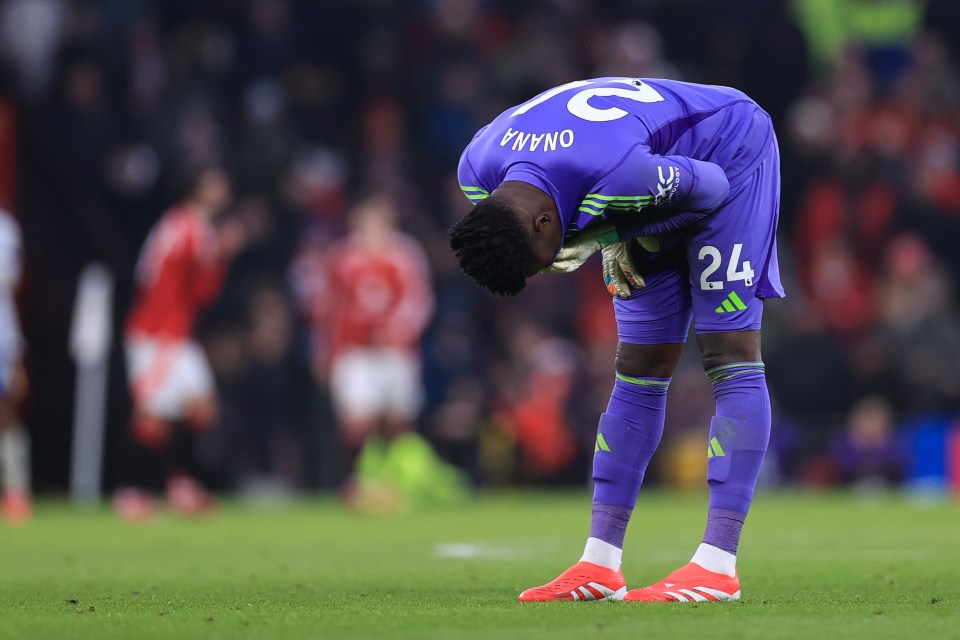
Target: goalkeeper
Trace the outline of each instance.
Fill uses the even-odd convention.
[[[587,600],[670,601],[691,602],[738,599],[741,593],[736,563],[739,540],[769,439],[771,414],[760,349],[762,300],[782,296],[775,242],[779,211],[780,180],[778,148],[769,116],[743,93],[729,88],[651,79],[601,78],[574,82],[549,90],[505,112],[477,133],[461,157],[458,175],[462,191],[475,207],[450,230],[450,242],[464,272],[495,295],[517,295],[536,272],[566,272],[578,268],[591,254],[602,250],[605,283],[613,295],[619,337],[614,385],[608,408],[600,418],[593,464],[594,490],[590,531],[581,560],[553,581],[520,593],[520,601]],[[620,567],[625,534],[646,469],[662,435],[667,391],[693,320],[703,365],[715,391],[716,415],[704,430],[710,500],[704,535],[690,562],[657,582],[628,592]]]

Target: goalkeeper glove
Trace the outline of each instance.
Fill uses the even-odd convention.
[[[642,289],[645,285],[644,280],[634,264],[631,252],[632,241],[626,241],[602,247],[602,265],[605,285],[611,294],[621,298],[626,298],[630,296],[633,289]],[[648,251],[653,252],[659,251],[660,246],[657,238],[652,236],[640,236],[635,241]]]
[[[573,241],[566,244],[560,249],[551,265],[541,270],[542,273],[569,273],[580,267],[595,253],[605,246],[620,242],[618,233],[612,222],[599,225],[592,229],[587,229],[581,232]]]

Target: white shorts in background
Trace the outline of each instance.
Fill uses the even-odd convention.
[[[167,420],[181,420],[187,417],[188,409],[193,402],[211,396],[215,391],[213,377],[202,347],[195,340],[161,340],[140,336],[128,336],[125,342],[129,380],[135,407],[140,411],[149,415]]]
[[[409,351],[387,348],[371,348],[345,351],[333,359],[331,375],[331,392],[336,410],[342,419],[365,420],[383,416],[403,420],[414,420],[422,405],[423,393],[420,378],[421,374],[419,357]]]

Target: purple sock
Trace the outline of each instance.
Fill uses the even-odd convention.
[[[708,516],[706,528],[702,542],[736,555],[740,535],[746,514],[735,511],[710,508],[708,512]]]
[[[703,542],[736,554],[742,525],[751,504],[756,484],[769,439],[771,422],[770,402],[764,375],[764,366],[760,361],[724,365],[710,369],[707,373],[713,385],[716,401],[716,414],[711,423],[708,447],[708,482],[710,489],[710,508]]]
[[[632,512],[632,508],[620,505],[594,500],[592,507],[592,515],[590,533],[590,537],[597,538],[621,548],[627,526]]]
[[[635,378],[618,374],[607,410],[600,418],[593,465],[594,493],[590,535],[622,549],[625,532],[648,464],[659,443],[663,431],[666,396],[670,379],[658,378]]]

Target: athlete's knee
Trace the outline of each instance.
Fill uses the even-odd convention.
[[[187,425],[192,431],[199,432],[203,432],[213,429],[219,420],[220,412],[220,408],[219,403],[216,397],[211,395],[196,399],[187,406],[185,420]]]
[[[143,412],[135,409],[130,419],[133,439],[142,446],[151,450],[163,450],[169,441],[170,433],[170,424],[163,418]]]
[[[0,431],[10,429],[16,426],[18,422],[15,404],[10,398],[0,397]]]
[[[747,362],[756,362],[761,359],[760,344],[760,331],[755,331],[728,332],[701,334],[697,336],[698,345],[700,349],[703,368],[708,371],[715,367],[732,363]]]
[[[683,348],[683,344],[658,344],[654,345],[638,344],[620,342],[617,347],[616,364],[616,371],[624,376],[670,378],[677,366]]]
[[[358,449],[362,447],[365,442],[377,432],[377,422],[374,418],[354,416],[342,416],[339,420],[338,429],[341,442],[347,447],[353,449]]]

